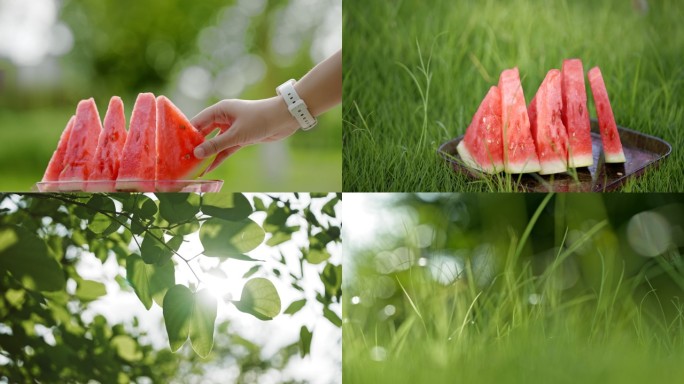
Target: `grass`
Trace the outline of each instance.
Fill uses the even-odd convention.
[[[569,241],[570,223],[560,214],[566,200],[549,196],[539,202],[525,226],[518,231],[508,228],[503,235],[506,239],[496,256],[499,271],[484,283],[479,277],[484,272],[474,257],[465,258],[461,271],[441,266],[438,277],[446,276],[450,282],[439,281],[429,261],[400,265],[391,273],[368,272],[377,264],[377,249],[364,262],[363,251],[352,255],[356,260],[345,259],[345,266],[355,265],[345,288],[343,338],[343,378],[350,383],[604,383],[678,382],[684,374],[684,367],[679,363],[684,357],[684,305],[680,300],[684,284],[682,256],[674,246],[665,257],[651,259],[635,272],[626,258],[619,262],[622,251],[608,240],[620,233],[610,228],[609,219],[588,221],[581,237]],[[537,259],[525,255],[540,226],[554,226],[557,249],[542,269]],[[567,262],[573,258],[579,260],[581,272],[574,284],[568,284],[571,268]],[[555,206],[555,223],[545,222],[550,206]],[[406,240],[401,246],[412,248],[415,254],[426,254]],[[582,261],[588,254],[596,279]],[[426,210],[417,209],[411,214],[426,218]]]
[[[271,192],[284,191],[306,191],[317,192],[340,191],[342,185],[341,164],[342,152],[339,135],[336,139],[325,139],[333,136],[323,132],[312,132],[300,133],[301,137],[293,137],[280,144],[252,146],[241,150],[215,170],[203,178],[224,180],[222,191],[267,191]],[[35,182],[40,180],[51,156],[57,145],[62,130],[73,112],[72,108],[48,108],[25,111],[0,110],[0,140],[2,148],[0,154],[0,191],[29,191]],[[317,130],[338,129],[334,127],[341,117],[341,108],[336,108],[323,116]],[[105,111],[100,110],[102,118]]]
[[[563,58],[582,58],[586,70],[597,65],[601,67],[618,125],[666,139],[673,147],[673,153],[661,165],[623,187],[623,192],[684,191],[684,154],[679,150],[684,144],[684,64],[681,60],[681,48],[684,44],[684,6],[673,0],[651,3],[649,13],[641,14],[632,8],[632,2],[614,0],[597,3],[588,0],[547,2],[515,0],[504,3],[487,0],[458,2],[432,2],[429,7],[419,2],[350,2],[344,7],[343,96],[343,190],[349,191],[510,191],[516,188],[518,178],[503,175],[476,182],[453,172],[437,154],[439,145],[463,133],[488,88],[498,82],[498,75],[504,68],[519,67],[528,103],[549,69],[560,68]]]

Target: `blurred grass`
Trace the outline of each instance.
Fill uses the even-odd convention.
[[[679,362],[684,358],[684,309],[680,299],[684,283],[682,255],[676,246],[669,249],[665,257],[636,257],[646,264],[632,272],[626,244],[610,244],[618,236],[625,240],[623,231],[610,225],[618,221],[619,211],[613,211],[606,220],[595,221],[611,204],[602,205],[600,196],[593,194],[547,197],[532,207],[534,211],[522,228],[485,206],[497,199],[493,195],[481,194],[472,200],[485,204],[480,219],[491,222],[475,233],[447,232],[446,242],[483,244],[487,241],[505,240],[492,256],[500,267],[486,282],[481,278],[489,274],[476,257],[461,257],[464,262],[460,271],[433,263],[429,252],[443,249],[420,249],[413,242],[415,228],[406,225],[407,236],[397,242],[424,260],[394,265],[393,273],[380,273],[377,266],[388,267],[379,257],[391,242],[381,237],[368,249],[349,252],[345,262],[346,272],[351,274],[344,289],[343,374],[346,383],[613,383],[679,382],[684,372]],[[530,258],[524,249],[547,241],[533,235],[537,229],[547,230],[555,227],[557,249],[545,264],[538,254]],[[520,206],[519,195],[498,195],[502,206]],[[584,227],[582,236],[571,241],[569,234],[578,223],[591,223],[591,228]],[[429,210],[412,208],[410,214],[429,224]],[[579,216],[567,219],[557,211],[567,208],[568,216],[580,212]],[[469,254],[467,248],[458,247],[457,255]],[[574,258],[580,272],[568,263]],[[438,277],[448,277],[450,282],[440,282]],[[347,236],[344,243],[354,243],[354,239]],[[548,211],[555,204],[555,215]],[[630,199],[612,199],[626,203]]]
[[[298,139],[292,138],[280,144],[285,148],[284,154],[270,161],[268,151],[265,146],[253,146],[242,149],[224,162],[220,167],[203,177],[203,179],[224,179],[223,191],[267,191],[271,192],[292,191],[326,192],[341,190],[341,147],[333,145],[320,147],[309,146],[305,138]],[[33,185],[40,180],[67,121],[75,110],[75,108],[44,108],[28,111],[0,110],[0,176],[0,191],[29,191]],[[341,108],[337,107],[322,117],[320,125],[316,129],[335,129],[335,123],[340,121]],[[99,101],[100,116],[104,119],[106,105]],[[316,131],[296,133],[298,135],[316,135]],[[127,118],[130,118],[130,107],[126,107]]]
[[[429,6],[421,2],[346,2],[343,15],[344,35],[343,170],[345,191],[494,191],[511,189],[511,183],[474,183],[453,172],[436,153],[440,144],[463,133],[488,88],[498,82],[498,75],[503,69],[518,66],[528,103],[549,69],[560,68],[563,59],[577,57],[583,60],[585,71],[594,66],[601,66],[618,124],[665,139],[673,146],[673,153],[660,166],[627,185],[623,190],[639,192],[658,191],[684,191],[684,154],[679,150],[684,144],[684,63],[680,60],[684,45],[684,6],[676,0],[653,1],[646,15],[635,11],[630,1],[567,1],[515,0],[507,2],[487,1],[431,2]]]

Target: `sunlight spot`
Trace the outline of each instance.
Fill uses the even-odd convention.
[[[528,302],[533,305],[537,305],[541,303],[542,299],[542,296],[536,293],[535,293],[528,295]]]
[[[432,243],[435,236],[435,232],[431,225],[423,224],[417,227],[415,232],[416,242],[416,246],[420,248],[425,248],[429,247]]]
[[[374,346],[370,351],[371,359],[375,361],[382,361],[386,360],[387,356],[387,353],[385,348],[378,346]]]
[[[646,211],[633,216],[630,220],[627,229],[627,237],[630,244],[633,249],[642,256],[653,257],[660,255],[667,250],[671,243],[671,228],[666,218],[656,212]]]
[[[351,303],[354,305],[358,305],[361,301],[360,297],[359,296],[355,296],[351,298]]]
[[[428,263],[428,260],[424,257],[420,257],[418,261],[418,265],[421,267],[425,267]]]
[[[443,285],[448,285],[453,283],[460,277],[464,267],[464,261],[460,256],[456,256],[445,253],[437,253],[432,255],[431,256],[429,262],[429,268],[432,278],[437,282]]]
[[[384,314],[388,317],[392,316],[396,313],[396,309],[395,306],[391,305],[386,305],[383,310]]]

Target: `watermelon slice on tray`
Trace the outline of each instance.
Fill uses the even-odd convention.
[[[530,104],[529,109],[531,131],[535,143],[541,169],[539,173],[543,175],[565,172],[567,170],[568,146],[568,139],[565,126],[563,124],[561,116],[562,108],[561,85],[561,71],[552,68],[547,74]]]
[[[502,117],[505,171],[509,173],[526,173],[537,172],[541,170],[537,153],[530,129],[530,125],[522,87],[517,68],[505,70],[501,73],[498,86],[501,93],[502,107]]]
[[[588,77],[594,100],[605,157],[605,163],[624,163],[626,160],[620,139],[604,81],[600,70],[597,66],[588,71]]]
[[[157,99],[157,129],[156,136],[157,158],[156,171],[157,189],[165,190],[164,183],[170,180],[193,179],[199,176],[212,162],[214,157],[203,159],[196,158],[193,152],[195,147],[204,141],[204,136],[195,128],[181,111],[167,98],[160,95]]]
[[[119,171],[116,181],[116,190],[145,191],[154,191],[154,181],[156,174],[156,99],[152,93],[140,93],[136,100],[130,122],[130,127],[121,157]]]
[[[487,173],[496,173],[504,170],[503,144],[501,117],[501,95],[498,87],[492,86],[480,105],[465,133],[464,139],[458,145],[457,150],[461,158],[469,167],[477,169]]]
[[[60,137],[57,148],[50,160],[43,177],[42,182],[53,182],[59,180],[59,176],[63,169],[70,135],[74,125],[75,116],[72,116],[68,122]]]
[[[562,116],[563,123],[567,130],[568,142],[568,166],[572,168],[592,166],[593,162],[591,132],[591,128],[587,105],[587,97],[584,76],[584,72],[582,63],[580,59],[568,59],[563,61],[561,72],[561,83],[563,103]]]
[[[119,172],[120,160],[127,137],[126,122],[123,103],[120,97],[115,96],[111,98],[104,120],[104,129],[100,135],[98,145],[95,156],[93,171],[88,180],[91,181],[97,180],[108,181],[107,183],[88,183],[88,190],[92,192],[99,191],[106,192],[114,189],[117,177]]]
[[[67,149],[64,160],[64,166],[59,178],[60,181],[72,183],[70,188],[66,189],[83,190],[84,186],[83,182],[88,179],[92,170],[98,139],[102,130],[101,122],[97,108],[93,98],[80,101],[77,107],[74,124],[70,134]]]

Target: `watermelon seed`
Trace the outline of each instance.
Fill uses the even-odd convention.
[[[184,157],[185,160],[190,160],[190,156],[189,154],[185,154]]]

